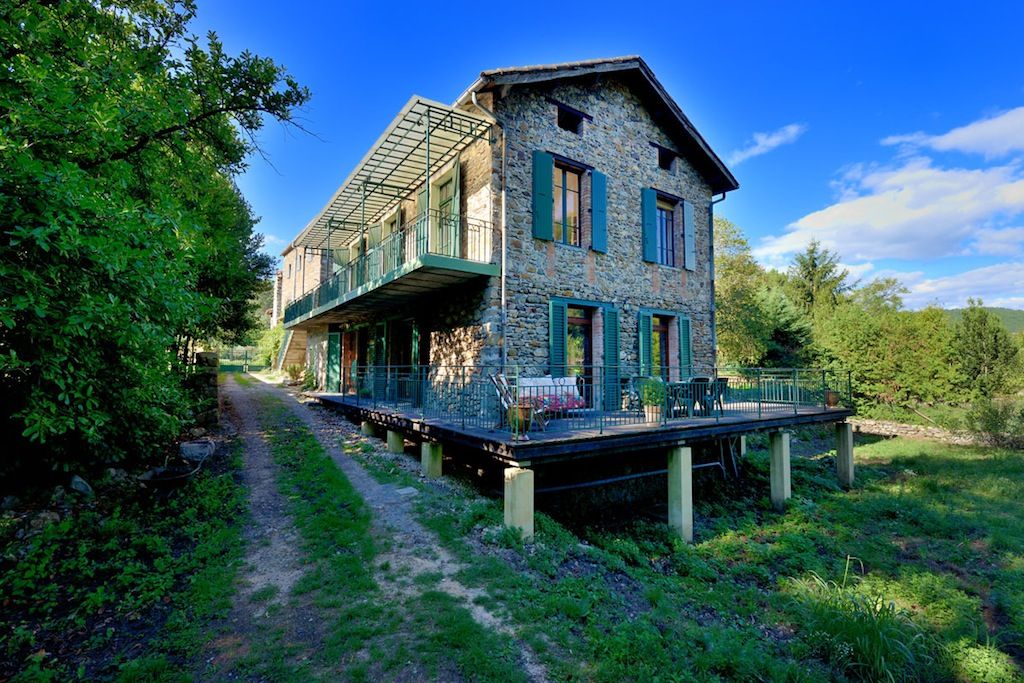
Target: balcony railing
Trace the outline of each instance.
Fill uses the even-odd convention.
[[[555,436],[588,430],[603,433],[612,428],[630,426],[657,428],[737,420],[758,420],[852,408],[849,376],[816,369],[713,368],[705,370],[666,368],[653,378],[621,366],[569,366],[565,377],[550,377],[539,368],[511,367],[503,373],[496,368],[449,366],[354,366],[344,371],[338,388],[346,401],[358,406],[399,413],[407,417],[439,420],[461,429],[489,430],[510,438]]]
[[[359,288],[376,282],[427,255],[441,256],[481,263],[489,263],[491,258],[491,223],[463,216],[433,210],[420,214],[396,231],[384,237],[380,243],[343,266],[314,289],[286,306],[283,319],[286,325],[308,315],[320,307],[339,300]]]

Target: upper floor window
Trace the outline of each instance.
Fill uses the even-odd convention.
[[[555,241],[574,246],[581,246],[581,187],[582,171],[563,165],[559,164],[554,167],[553,198],[554,205],[553,224],[553,237]]]
[[[658,146],[657,148],[658,160],[658,164],[661,169],[672,172],[677,155],[671,150]]]
[[[676,205],[660,198],[657,203],[657,228],[656,232],[657,246],[657,263],[672,267],[676,265],[675,235],[676,231],[675,221]]]
[[[557,123],[560,128],[575,133],[580,134],[583,120],[582,114],[560,107],[559,106],[557,116]]]

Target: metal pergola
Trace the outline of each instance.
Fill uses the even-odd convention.
[[[312,219],[287,249],[298,248],[322,253],[347,246],[370,225],[380,221],[403,200],[409,198],[416,189],[425,184],[427,207],[430,200],[427,179],[443,168],[474,140],[487,140],[492,121],[482,115],[462,110],[414,95],[407,103],[321,211]]]

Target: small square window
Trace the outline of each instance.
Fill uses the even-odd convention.
[[[674,167],[674,163],[677,155],[671,150],[661,147],[657,147],[658,155],[658,164],[661,169],[669,171],[672,171]]]
[[[582,114],[563,107],[557,107],[557,125],[561,128],[568,131],[579,134],[580,133],[583,120]]]

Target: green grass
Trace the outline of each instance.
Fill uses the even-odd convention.
[[[4,614],[0,627],[0,675],[12,675],[15,680],[93,680],[120,677],[125,680],[179,680],[181,666],[205,641],[209,624],[228,609],[242,549],[239,526],[244,512],[244,492],[236,480],[240,453],[237,442],[223,462],[205,468],[192,483],[165,499],[137,495],[113,483],[99,485],[95,504],[81,507],[27,540],[16,539],[13,526],[0,526],[0,547],[4,559],[0,593]]]
[[[293,589],[292,603],[312,606],[327,626],[315,658],[302,662],[280,645],[284,634],[267,634],[256,654],[240,664],[245,675],[280,680],[336,679],[339,674],[350,680],[373,680],[400,677],[414,670],[417,678],[451,678],[453,671],[468,679],[521,681],[514,648],[503,638],[476,623],[465,608],[449,596],[424,586],[416,596],[404,597],[385,595],[372,573],[378,549],[370,532],[370,514],[365,504],[310,431],[283,405],[281,397],[261,396],[260,416],[263,423],[274,427],[268,431],[274,459],[280,469],[278,482],[302,539],[303,560],[310,568]]]
[[[902,440],[857,443],[858,488],[844,493],[835,484],[832,459],[810,432],[801,434],[793,464],[793,498],[784,514],[774,512],[769,505],[767,454],[761,449],[748,453],[744,479],[737,484],[706,476],[697,487],[697,543],[690,546],[670,537],[663,523],[633,516],[623,525],[571,530],[545,514],[537,514],[537,541],[526,547],[502,529],[501,501],[445,493],[421,482],[418,509],[422,520],[436,531],[443,544],[468,566],[461,580],[487,590],[493,610],[508,612],[557,680],[907,680],[1021,681],[1020,659],[1024,650],[1024,457],[1021,453]],[[361,453],[377,477],[388,480],[397,476],[383,458]],[[355,455],[363,450],[352,441],[345,447]]]

